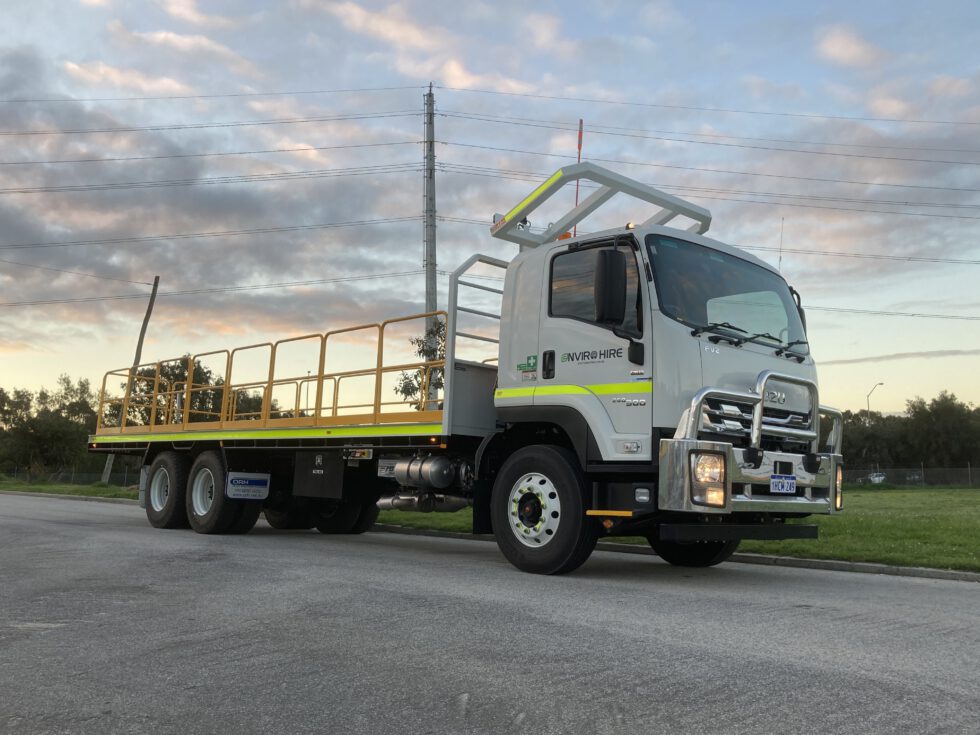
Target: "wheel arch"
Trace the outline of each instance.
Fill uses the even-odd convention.
[[[490,508],[490,499],[493,482],[497,472],[510,455],[520,448],[534,444],[551,445],[563,447],[574,453],[582,470],[586,469],[588,458],[599,456],[598,446],[585,418],[575,408],[558,406],[498,408],[498,416],[507,426],[484,438],[477,451],[475,458],[477,485],[474,495],[473,520],[473,534],[493,534]]]

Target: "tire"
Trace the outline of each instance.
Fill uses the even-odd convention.
[[[225,492],[225,469],[220,453],[213,451],[208,451],[199,455],[191,467],[186,490],[186,502],[187,516],[191,526],[196,532],[204,534],[219,534],[228,531],[239,517],[242,501],[227,498]]]
[[[662,541],[653,536],[649,536],[648,541],[655,552],[665,561],[672,565],[687,567],[710,567],[725,561],[735,552],[739,545],[740,541],[714,541],[685,543],[672,541]]]
[[[266,520],[271,527],[280,530],[308,530],[314,527],[314,517],[311,509],[305,501],[294,498],[290,498],[286,504],[275,508],[266,507],[264,513]]]
[[[335,501],[328,501],[320,503],[312,509],[311,514],[314,525],[321,534],[338,534],[353,533],[362,512],[362,505],[358,503]]]
[[[587,486],[575,455],[567,449],[548,445],[535,445],[518,450],[506,460],[496,478],[491,497],[491,511],[497,544],[504,556],[517,568],[527,572],[542,574],[561,574],[573,571],[583,564],[594,550],[599,535],[597,523],[585,515]]]
[[[380,510],[375,502],[366,503],[361,506],[361,511],[358,517],[350,531],[353,534],[361,534],[371,530],[379,516]]]
[[[239,515],[229,528],[227,532],[233,534],[245,534],[252,530],[262,512],[262,501],[248,501],[240,500],[236,502],[241,504]]]
[[[185,505],[185,495],[188,476],[188,459],[182,454],[170,451],[160,453],[149,467],[145,509],[148,520],[153,527],[167,529],[185,528],[189,526]]]

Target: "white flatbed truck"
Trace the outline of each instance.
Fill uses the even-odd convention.
[[[800,297],[772,267],[744,251],[704,236],[712,217],[707,210],[587,162],[562,168],[491,227],[492,236],[521,245],[511,262],[476,254],[451,274],[448,310],[110,371],[103,380],[97,431],[89,440],[90,451],[141,455],[140,501],[152,526],[214,534],[248,532],[262,513],[274,528],[316,528],[324,533],[358,533],[371,529],[380,509],[450,512],[473,506],[473,533],[493,533],[504,556],[522,571],[551,574],[573,571],[587,559],[601,536],[645,536],[662,559],[681,566],[712,566],[730,557],[741,539],[814,538],[818,528],[786,520],[842,510],[841,413],[819,404],[815,364],[809,352]],[[619,192],[658,206],[658,212],[642,223],[571,238],[567,232]],[[445,319],[445,357],[391,365],[391,332],[412,320],[428,326]],[[530,230],[526,217],[562,187],[577,180],[592,181],[596,191],[541,233]],[[348,339],[367,335],[376,345],[376,360],[359,368],[330,371],[326,366]],[[269,369],[258,379],[238,380],[245,354],[269,354]],[[417,375],[419,396],[387,401],[392,377]],[[298,368],[276,358],[300,342],[320,358]],[[493,350],[483,359],[463,358],[463,343]],[[489,269],[505,271],[502,284],[472,274]],[[694,221],[687,230],[667,226],[678,216]],[[485,307],[479,297],[499,301],[499,312]],[[463,327],[465,321],[481,320],[490,327]],[[221,368],[204,372],[205,360]],[[359,381],[361,393],[346,390]]]

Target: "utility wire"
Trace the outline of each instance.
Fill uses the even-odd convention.
[[[264,149],[255,150],[154,155],[149,156],[113,157],[95,158],[40,160],[14,161],[0,161],[0,166],[39,165],[94,163],[194,158],[300,152],[366,148],[420,144],[422,141],[414,140],[326,146],[312,146],[292,148]]]
[[[386,218],[302,225],[298,225],[189,233],[180,233],[148,236],[49,242],[39,242],[8,245],[0,245],[0,250],[13,250],[70,247],[93,245],[110,245],[128,243],[147,243],[176,240],[263,234],[365,226],[370,225],[417,221],[423,218],[419,215]]]
[[[0,263],[24,267],[68,274],[87,277],[95,279],[141,285],[152,286],[153,283],[104,276],[71,270],[57,268],[43,265],[26,263],[4,259],[0,259]]]
[[[899,188],[976,193],[980,192],[980,188],[971,188],[889,183],[881,182],[799,176],[687,166],[622,159],[599,158],[589,156],[588,161],[680,170],[735,175],[827,183]],[[575,156],[538,151],[479,145],[453,141],[439,141],[442,145],[530,155],[575,160]]]
[[[862,253],[809,249],[797,249],[784,247],[781,252],[788,253],[824,256],[909,262],[940,263],[962,265],[980,265],[980,260],[974,259],[962,259],[920,256],[908,256]],[[439,219],[446,222],[475,225],[489,228],[492,224],[488,220],[440,215]],[[738,249],[742,250],[772,252],[779,252],[779,248],[772,247],[739,245]]]
[[[228,121],[213,123],[178,123],[143,126],[58,130],[36,130],[0,131],[0,136],[80,135],[85,134],[159,131],[239,127],[292,124],[369,119],[379,119],[399,117],[420,117],[422,111],[412,110],[365,113],[355,113],[306,117],[258,120]]]
[[[845,207],[756,199],[747,199],[704,194],[701,198],[711,200],[747,203],[849,212],[884,214],[888,215],[926,217],[941,219],[979,220],[978,216],[921,212],[907,212],[851,207]],[[525,181],[540,181],[547,176],[540,173],[502,170],[502,169],[483,168],[443,162],[437,165],[440,169],[448,173]],[[663,185],[659,187],[664,189],[681,188]]]
[[[873,198],[865,198],[819,195],[785,193],[768,191],[757,191],[721,188],[715,187],[702,187],[674,184],[656,184],[658,188],[684,191],[761,196],[773,196],[783,198],[819,201],[847,202],[865,204],[877,204],[891,206],[906,206],[961,209],[980,209],[980,204],[967,204],[932,202],[921,202],[901,200],[885,200]],[[481,171],[502,172],[518,174],[528,174],[533,172],[516,171],[476,166],[471,164],[458,164],[450,162],[444,164],[458,169],[469,168]]]
[[[166,292],[159,292],[157,297],[165,297],[246,291],[280,288],[289,288],[343,282],[359,281],[383,278],[400,277],[421,274],[422,270],[408,271],[310,280],[259,284],[252,284],[213,288],[192,289]],[[13,306],[28,306],[75,303],[84,303],[138,299],[145,299],[147,294],[120,294],[106,296],[60,299],[51,299],[0,303],[0,307]]]
[[[538,99],[552,100],[658,109],[672,109],[703,112],[713,112],[798,118],[875,122],[947,125],[980,125],[980,121],[967,121],[924,119],[910,119],[856,116],[833,115],[810,113],[776,112],[733,108],[724,108],[625,101],[580,97],[523,93],[471,88],[466,88],[438,85],[434,88],[448,91]]]
[[[138,96],[128,97],[76,98],[40,98],[0,99],[0,104],[47,103],[77,103],[131,101],[173,100],[267,97],[274,96],[299,96],[329,94],[379,92],[423,89],[422,86],[406,86],[375,87],[353,88],[344,88],[320,90],[274,91],[185,95]]]
[[[741,136],[717,133],[639,128],[590,123],[586,132],[631,133],[701,137],[781,143],[812,146],[823,146],[935,152],[964,153],[980,153],[980,149],[966,148],[947,148],[923,146],[907,146],[869,143],[845,143],[830,141],[819,141],[779,138]],[[563,130],[568,129],[577,130],[577,123],[564,120],[533,118],[485,113],[472,113],[450,110],[442,110],[447,115],[469,115],[503,121],[559,126]]]
[[[0,188],[0,194],[26,194],[124,190],[186,186],[232,184],[305,179],[415,172],[421,170],[421,164],[416,162],[359,167],[307,170],[261,174],[195,178],[191,179],[158,180],[34,187]]]
[[[772,151],[824,156],[938,164],[980,166],[980,162],[914,158],[828,151],[820,151],[792,148],[696,140],[646,134],[606,131],[590,127],[586,130],[593,134],[637,139],[705,145],[743,149]],[[577,132],[577,128],[573,128],[561,125],[518,121],[517,119],[509,119],[498,116],[480,115],[448,111],[438,113],[444,117],[476,121],[573,132]]]

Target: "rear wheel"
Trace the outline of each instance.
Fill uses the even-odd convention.
[[[364,533],[372,529],[379,515],[380,510],[374,501],[362,505],[360,513],[349,533],[358,534]]]
[[[251,501],[239,500],[242,506],[238,516],[228,530],[228,533],[237,534],[245,534],[252,530],[256,523],[262,511],[262,501]]]
[[[315,526],[320,533],[327,534],[340,534],[353,532],[362,512],[362,505],[358,503],[338,501],[322,501],[311,510],[311,517]]]
[[[187,478],[187,457],[175,452],[162,452],[153,460],[148,472],[148,482],[146,496],[146,515],[151,525],[156,528],[172,529],[189,527],[185,506],[185,497]]]
[[[648,541],[655,552],[665,561],[673,565],[688,567],[707,567],[716,565],[727,560],[736,550],[740,542],[738,540],[732,541],[680,542],[659,540],[654,536],[649,536]]]
[[[264,512],[266,520],[271,527],[280,530],[307,530],[313,528],[315,519],[311,509],[305,500],[290,497],[285,504],[280,503],[279,507],[265,507]]]
[[[497,544],[504,555],[515,567],[528,572],[546,574],[559,574],[573,571],[588,559],[598,540],[598,528],[594,521],[586,516],[586,482],[574,454],[567,449],[548,445],[536,445],[520,449],[506,460],[495,481],[491,499],[491,510]]]
[[[186,495],[187,516],[191,526],[196,532],[206,534],[215,534],[227,532],[239,517],[242,502],[227,498],[225,491],[225,468],[221,457],[217,452],[207,451],[198,456],[191,468]]]

